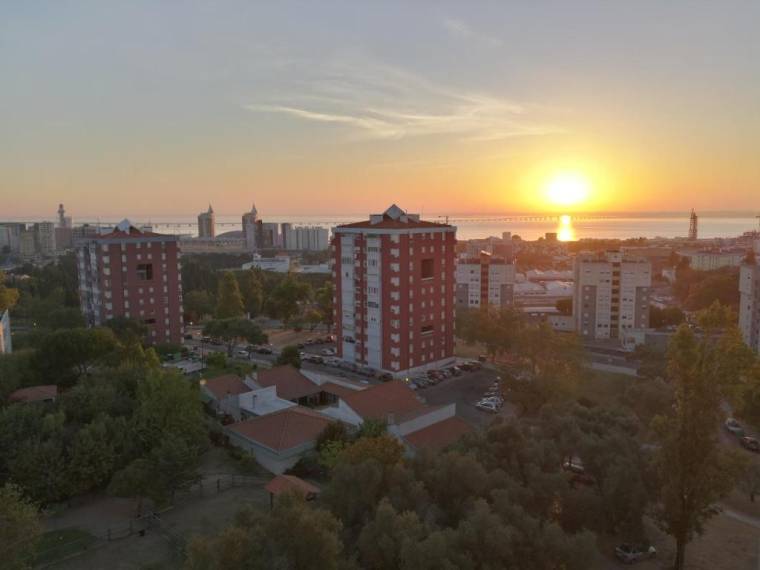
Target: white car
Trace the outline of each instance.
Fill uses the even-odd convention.
[[[499,407],[495,403],[486,401],[481,401],[476,404],[476,408],[480,409],[480,410],[492,413],[498,413]]]
[[[245,350],[238,350],[237,352],[236,350],[236,355],[240,357],[247,358],[249,357],[249,352]]]
[[[327,356],[333,356],[336,354],[336,350],[332,348],[325,348],[320,351],[322,355]]]

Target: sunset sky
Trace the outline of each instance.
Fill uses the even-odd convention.
[[[412,210],[439,213],[562,211],[760,210],[760,1],[625,2],[353,2],[347,1],[270,2],[105,2],[3,2],[0,13],[0,216],[52,216],[61,200],[75,216],[195,215],[212,202],[218,215],[241,213],[254,201],[262,214],[335,214],[376,212],[394,201]]]

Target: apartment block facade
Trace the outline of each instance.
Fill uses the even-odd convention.
[[[329,231],[325,228],[317,226],[304,226],[294,227],[289,223],[282,223],[281,227],[282,247],[287,250],[294,251],[323,251],[328,249],[329,245]]]
[[[626,257],[618,251],[609,251],[601,254],[581,253],[576,256],[574,267],[575,288],[573,302],[573,313],[575,329],[584,339],[620,339],[627,330],[649,328],[649,301],[651,286],[651,263],[644,258]]]
[[[760,266],[757,262],[757,258],[760,254],[760,239],[754,245],[755,260],[751,262],[747,261],[741,265],[739,288],[740,294],[739,317],[739,326],[745,343],[754,350],[760,353]]]
[[[198,224],[198,237],[203,238],[212,238],[216,237],[215,222],[215,214],[210,203],[209,205],[208,210],[199,214],[197,218]]]
[[[180,269],[180,254],[178,238],[174,236],[140,231],[124,219],[111,233],[82,239],[76,243],[80,301],[82,312],[89,326],[98,326],[115,317],[125,317],[139,320],[148,327],[148,342],[181,344],[183,336],[183,317]]]
[[[382,214],[372,215],[369,220],[335,227],[333,241],[335,298],[334,304],[338,354],[342,360],[388,372],[398,377],[441,366],[454,359],[455,273],[456,228],[450,225],[421,221],[418,215],[406,213],[394,204]]]
[[[456,308],[507,307],[513,305],[514,296],[515,268],[513,264],[503,257],[495,256],[485,251],[480,251],[478,256],[464,255],[458,259],[456,269]]]

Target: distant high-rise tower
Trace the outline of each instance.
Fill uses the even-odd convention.
[[[72,221],[71,217],[67,217],[65,214],[65,209],[63,204],[59,204],[58,212],[58,227],[63,228],[72,228]]]
[[[689,240],[697,240],[698,236],[698,217],[694,209],[692,209],[690,217],[689,234],[688,236]]]
[[[198,215],[198,235],[202,238],[215,238],[215,214],[210,203],[207,211]]]
[[[242,219],[242,227],[244,239],[245,239],[246,247],[249,251],[254,251],[256,248],[256,235],[257,209],[253,203],[251,211],[243,214]]]

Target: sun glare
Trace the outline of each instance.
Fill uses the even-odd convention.
[[[546,198],[551,204],[559,206],[572,206],[580,204],[584,202],[588,199],[590,191],[590,184],[587,178],[579,173],[572,172],[558,173],[546,184]]]

